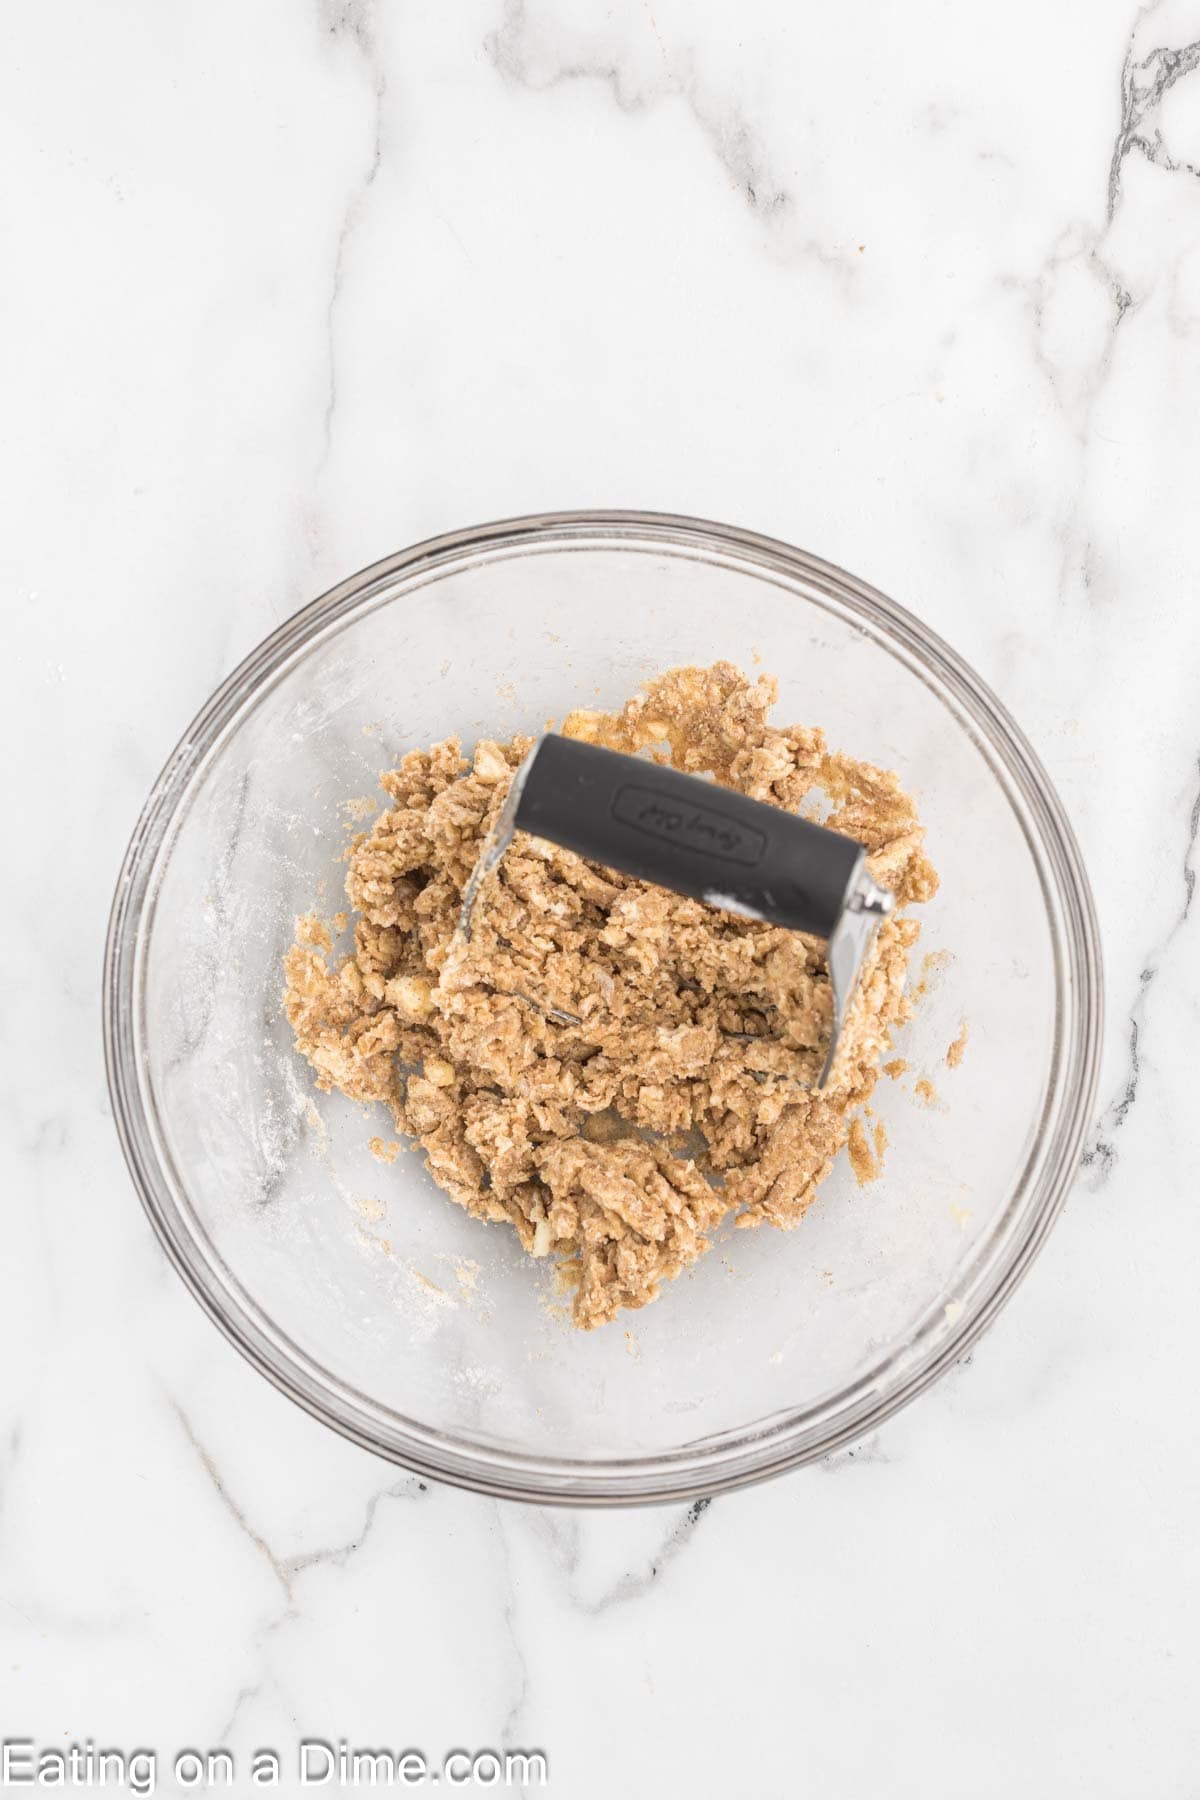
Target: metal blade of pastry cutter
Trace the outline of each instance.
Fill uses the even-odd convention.
[[[827,939],[833,1010],[831,1040],[816,1088],[827,1085],[858,979],[877,928],[893,906],[893,895],[869,876],[864,846],[845,835],[702,779],[625,754],[547,732],[539,738],[514,777],[503,808],[482,849],[464,893],[458,928],[468,942],[480,888],[499,865],[517,830],[553,842],[588,859],[741,916]]]

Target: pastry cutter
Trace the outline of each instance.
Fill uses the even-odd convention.
[[[482,850],[464,893],[458,930],[470,941],[472,917],[482,884],[499,865],[517,830],[547,840],[587,859],[750,920],[769,923],[827,940],[833,1004],[832,1035],[817,1087],[826,1086],[855,988],[878,925],[893,906],[893,896],[867,872],[865,847],[849,836],[696,776],[558,734],[545,733],[536,742],[515,775],[502,810]]]

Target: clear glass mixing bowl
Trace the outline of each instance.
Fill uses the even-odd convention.
[[[1092,903],[1076,845],[1047,777],[1005,710],[953,652],[892,601],[810,555],[739,530],[657,514],[587,513],[509,521],[425,543],[373,566],[297,613],[231,675],[194,722],[155,785],[132,839],[114,901],[105,972],[106,1049],[115,1116],[135,1183],[172,1261],[229,1338],[285,1393],[344,1434],[413,1470],[499,1495],[574,1503],[674,1499],[731,1488],[821,1456],[881,1422],[957,1359],[1010,1295],[1046,1235],[1074,1170],[1097,1076],[1101,973]],[[897,769],[919,797],[942,890],[926,909],[921,951],[938,951],[924,999],[899,1048],[913,1074],[876,1090],[890,1145],[881,1179],[860,1188],[843,1157],[797,1231],[729,1232],[651,1308],[589,1335],[574,1332],[553,1303],[549,1268],[526,1260],[508,1228],[475,1222],[450,1203],[411,1153],[384,1167],[365,1144],[386,1122],[314,1089],[280,1011],[281,959],[300,911],[338,908],[347,834],[379,802],[375,776],[408,749],[445,737],[532,731],[576,705],[616,705],[660,668],[722,657],[779,675],[778,719],[820,723],[835,746]],[[971,1036],[961,1067],[946,1070],[944,1052],[966,1020]],[[937,1097],[921,1105],[912,1085],[928,1071]]]

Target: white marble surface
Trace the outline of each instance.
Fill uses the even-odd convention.
[[[51,1],[8,11],[0,69],[5,275],[0,285],[5,517],[0,536],[5,805],[17,851],[3,888],[4,1299],[0,1338],[0,1737],[237,1749],[342,1735],[358,1744],[543,1746],[563,1800],[614,1794],[1181,1800],[1197,1788],[1197,1107],[1200,749],[1200,0],[814,6],[805,0],[467,0],[436,7],[363,0],[125,0],[93,7]],[[675,509],[744,523],[819,550],[902,598],[978,665],[1023,722],[1070,807],[1095,879],[1109,972],[1109,1039],[1090,1161],[1038,1267],[997,1327],[956,1374],[853,1453],[702,1510],[568,1516],[425,1489],[300,1416],[236,1357],[182,1289],[141,1217],[107,1116],[97,1010],[106,903],[130,826],[167,749],[214,684],[266,631],[335,578],[428,533],[506,514],[590,504]]]

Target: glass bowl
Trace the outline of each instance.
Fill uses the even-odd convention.
[[[1020,1281],[1053,1221],[1075,1167],[1096,1084],[1102,978],[1092,902],[1074,838],[1043,769],[996,698],[947,646],[892,601],[811,555],[737,529],[662,515],[594,512],[505,521],[430,541],[376,564],[297,613],[240,665],[199,714],[154,786],[125,857],[111,917],[105,972],[106,1055],[115,1116],[134,1180],[161,1240],[188,1285],[237,1347],[287,1395],[345,1435],[414,1471],[501,1496],[578,1503],[670,1500],[729,1489],[817,1458],[879,1424],[961,1356]],[[798,1230],[721,1231],[713,1250],[647,1309],[586,1335],[564,1321],[547,1265],[526,1260],[508,1227],[476,1223],[442,1195],[414,1153],[384,1167],[366,1145],[389,1121],[315,1089],[281,1012],[281,962],[299,912],[338,909],[348,835],[381,804],[375,776],[407,750],[446,737],[529,733],[575,706],[614,706],[666,666],[722,658],[779,676],[778,721],[820,723],[833,746],[896,769],[919,799],[942,889],[925,909],[913,977],[928,989],[898,1048],[912,1073],[875,1091],[890,1145],[880,1180],[860,1187],[843,1156]],[[960,1067],[944,1061],[964,1022],[970,1039]]]

